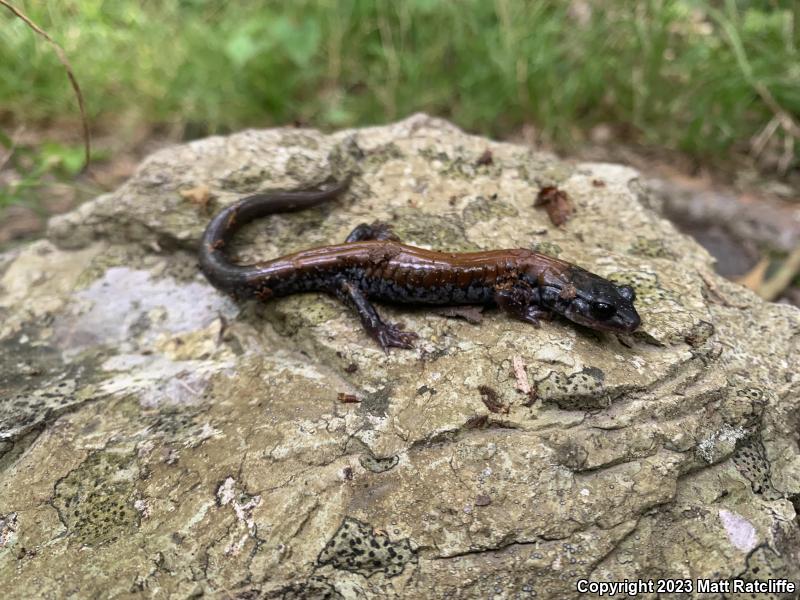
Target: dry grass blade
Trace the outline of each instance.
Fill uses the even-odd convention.
[[[84,99],[79,85],[70,64],[62,47],[56,42],[43,30],[18,9],[5,0],[0,0],[0,5],[4,6],[25,23],[29,28],[42,37],[53,47],[58,58],[66,70],[69,80],[77,98],[81,117],[83,132],[85,152],[85,163],[82,171],[87,171],[90,163],[91,147],[89,127],[85,109]]]
[[[759,290],[764,283],[767,270],[769,266],[770,262],[767,258],[762,258],[751,270],[740,277],[735,278],[734,281],[758,293]]]
[[[793,279],[800,271],[800,246],[797,246],[788,256],[776,273],[770,278],[763,282],[757,291],[758,295],[762,298],[769,301],[774,301],[785,290],[790,286]]]
[[[780,169],[785,175],[794,157],[794,139],[800,139],[800,127],[789,112],[777,101],[765,83],[757,78],[747,54],[739,32],[728,17],[721,10],[709,9],[709,13],[721,27],[733,52],[744,80],[752,87],[755,92],[772,113],[789,139],[785,144],[784,154],[780,162]],[[761,141],[765,145],[776,129],[772,128],[771,132]]]
[[[782,127],[787,133],[796,138],[800,138],[800,127],[791,116],[776,100],[768,88],[762,82],[757,82],[752,85],[762,100],[779,120]]]

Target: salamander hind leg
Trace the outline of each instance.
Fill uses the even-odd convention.
[[[495,289],[494,299],[498,306],[510,316],[539,327],[542,319],[550,320],[553,314],[539,305],[539,297],[538,290],[524,282],[516,281],[498,285]]]
[[[384,322],[361,289],[353,282],[343,279],[337,282],[334,292],[338,298],[355,309],[367,333],[376,340],[387,353],[390,347],[404,348],[408,349],[413,348],[413,341],[418,337],[416,333],[402,330],[394,324]]]
[[[344,242],[347,243],[362,241],[391,241],[400,242],[399,238],[392,230],[391,225],[378,221],[376,221],[371,224],[363,223],[357,226],[348,236]]]

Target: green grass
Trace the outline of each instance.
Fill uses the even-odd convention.
[[[63,46],[82,86],[94,127],[121,131],[142,124],[180,125],[193,132],[209,133],[298,121],[324,128],[386,122],[419,110],[443,116],[470,130],[502,138],[531,123],[544,140],[565,148],[580,142],[594,125],[608,123],[635,141],[684,152],[701,159],[724,159],[731,151],[741,151],[774,118],[774,104],[800,122],[800,3],[780,0],[693,2],[686,0],[643,1],[445,0],[287,0],[255,2],[108,0],[62,0],[50,2],[16,0],[16,4]],[[0,6],[0,118],[5,124],[77,123],[78,109],[65,75],[51,48]],[[778,144],[786,133],[779,127],[774,139]]]

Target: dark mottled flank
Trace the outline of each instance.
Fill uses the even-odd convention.
[[[635,294],[630,286],[620,286],[565,261],[526,249],[513,249],[463,253],[436,252],[402,244],[384,223],[362,224],[355,228],[343,244],[314,248],[252,265],[235,265],[226,258],[226,248],[237,229],[254,219],[274,213],[301,210],[333,199],[345,191],[350,183],[348,179],[324,191],[278,191],[247,197],[224,209],[209,223],[202,240],[199,257],[201,269],[212,284],[238,298],[256,298],[264,300],[301,292],[320,291],[334,295],[355,309],[366,331],[385,349],[392,347],[410,348],[417,335],[382,321],[370,300],[429,305],[497,305],[512,317],[534,324],[554,313],[593,329],[630,334],[638,328],[640,319],[633,305]]]

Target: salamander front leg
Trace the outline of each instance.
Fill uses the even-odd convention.
[[[371,224],[362,223],[355,228],[346,238],[345,243],[361,241],[391,241],[400,242],[399,238],[392,230],[391,225],[378,221],[376,221]]]
[[[375,309],[357,285],[347,280],[341,280],[335,289],[336,296],[341,300],[355,309],[367,333],[376,340],[387,353],[390,347],[404,348],[408,349],[413,348],[413,341],[418,337],[416,333],[402,330],[394,324],[383,322]]]
[[[502,310],[512,317],[539,327],[541,319],[552,319],[552,313],[540,307],[538,291],[526,283],[519,281],[500,285],[495,288],[495,301]]]

